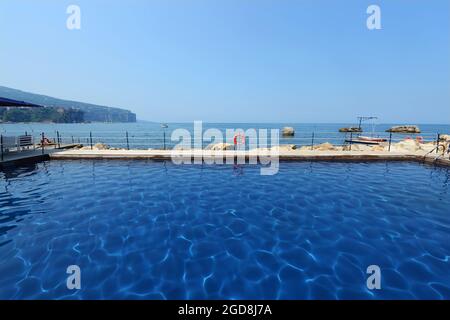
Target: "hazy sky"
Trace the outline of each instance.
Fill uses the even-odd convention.
[[[125,1],[87,0],[28,0],[0,0],[0,85],[63,98],[127,108],[137,113],[139,119],[164,122],[197,120],[221,122],[352,122],[357,115],[378,115],[381,122],[450,123],[450,0],[333,0],[129,0]],[[366,29],[367,8],[371,3],[381,6],[382,31]],[[66,9],[72,3],[81,7],[81,30],[67,30],[66,25]]]

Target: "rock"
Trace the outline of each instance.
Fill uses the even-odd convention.
[[[234,145],[227,143],[218,143],[216,144],[210,145],[205,148],[208,150],[222,151],[229,150],[234,150]]]
[[[412,134],[417,133],[421,133],[421,131],[418,126],[408,126],[404,125],[406,126],[396,126],[389,128],[391,129],[386,130],[386,132],[399,133],[408,133]]]
[[[334,146],[328,143],[324,143],[326,144],[319,145],[315,145],[313,149],[312,150],[311,146],[302,146],[298,149],[296,150],[309,152],[316,151],[341,151],[343,150],[342,147]]]
[[[82,150],[113,150],[107,145],[102,143],[98,143],[94,145],[93,144],[92,148],[89,146],[85,146],[79,149]]]
[[[450,143],[450,135],[446,134],[441,134],[440,136],[440,140],[441,142],[445,142]]]
[[[376,146],[372,146],[371,149],[373,151],[385,151],[386,149],[386,147],[382,145],[374,145]]]
[[[285,151],[289,151],[296,150],[297,148],[297,146],[293,144],[290,144],[286,145],[281,145],[272,147],[271,150]]]
[[[190,147],[188,146],[184,146],[180,145],[175,147],[174,146],[173,150],[181,151],[185,151],[194,150]],[[160,150],[162,149],[157,149]],[[205,149],[207,149],[206,147]],[[149,150],[151,150],[150,148]]]
[[[364,144],[353,144],[352,143],[351,148],[349,144],[346,147],[346,151],[372,151],[372,146]]]
[[[435,150],[436,146],[437,145],[433,142],[421,143],[420,140],[414,139],[405,139],[405,140],[392,144],[391,149],[391,151],[400,152],[406,152],[415,153],[419,151],[428,152]]]
[[[331,144],[331,143],[326,142],[315,146],[314,145],[314,150],[321,151],[335,151],[338,149]]]
[[[293,127],[284,127],[282,130],[282,135],[285,136],[293,136],[295,135],[295,131]]]
[[[94,150],[107,150],[111,148],[107,145],[102,143],[96,143],[93,147]]]
[[[434,150],[435,150],[436,146],[436,144],[432,142],[430,143],[428,143],[420,144],[420,149],[426,152],[430,152]]]
[[[344,128],[341,128],[340,127],[339,132],[345,132],[343,133],[350,132],[348,133],[354,132],[359,133],[357,132],[362,132],[362,129],[358,127],[348,127]]]
[[[399,151],[416,152],[420,150],[421,150],[420,144],[417,140],[413,139],[406,139],[404,140],[392,145],[394,148],[391,147],[391,150],[394,149],[393,151]]]
[[[439,140],[441,145],[443,145],[443,149],[441,148],[440,150],[444,150],[442,151],[447,152],[450,148],[450,135],[446,134],[441,134]]]

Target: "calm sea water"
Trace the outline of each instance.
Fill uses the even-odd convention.
[[[0,133],[7,135],[18,135],[26,133],[34,135],[37,140],[42,131],[47,136],[55,140],[58,131],[63,143],[79,142],[89,146],[91,132],[93,137],[93,143],[102,142],[118,148],[125,148],[127,144],[126,132],[128,132],[128,145],[132,148],[144,149],[153,148],[162,148],[164,144],[164,133],[166,137],[165,143],[168,148],[173,147],[177,142],[171,140],[171,134],[174,129],[181,128],[193,131],[193,123],[170,123],[168,129],[163,129],[159,123],[140,122],[136,123],[119,123],[63,124],[0,124]],[[281,138],[280,143],[285,144],[310,145],[313,141],[312,133],[314,133],[314,144],[329,142],[335,144],[342,144],[347,136],[338,132],[338,128],[351,126],[356,124],[308,124],[270,123],[266,124],[248,123],[204,123],[203,129],[216,128],[222,131],[225,137],[225,129],[281,129],[285,126],[291,126],[295,128],[296,134],[294,138]],[[426,140],[435,141],[437,133],[450,133],[450,125],[431,125],[423,124],[419,125],[422,130],[421,136]],[[376,126],[365,124],[363,127],[365,134],[388,138],[389,134],[384,131],[392,126],[392,124],[380,124]],[[396,135],[392,138],[396,141],[403,139],[406,135]],[[206,146],[209,142],[204,140],[202,145]],[[227,142],[232,144],[232,137]]]
[[[259,166],[177,166],[167,162],[133,161],[53,161],[0,173],[0,299],[297,299],[450,299],[450,170],[411,163],[281,163],[280,173],[274,176],[260,176]],[[81,268],[81,290],[69,291],[66,286],[66,267],[75,264]],[[381,290],[368,290],[366,286],[366,267],[377,264],[381,269]]]

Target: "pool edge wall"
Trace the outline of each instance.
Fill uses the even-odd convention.
[[[51,159],[49,154],[44,154],[42,155],[38,155],[27,157],[0,162],[0,170],[2,170],[6,168],[11,168],[17,166],[29,164],[32,164],[44,161],[49,160]]]
[[[450,167],[450,159],[430,157],[431,156],[407,155],[299,155],[279,155],[279,162],[298,162],[309,161],[314,162],[318,161],[331,162],[376,162],[374,161],[413,162],[424,163],[446,167]],[[164,161],[171,160],[171,156],[167,155],[145,155],[119,154],[121,155],[107,154],[53,154],[48,157],[52,160],[143,160]],[[207,156],[203,159],[212,160],[217,160],[222,157],[222,160],[226,160],[226,156],[213,157],[214,156]],[[195,158],[194,154],[189,156],[184,156],[183,158],[186,162],[193,161]],[[249,156],[245,154],[245,161],[249,160]],[[234,160],[237,162],[238,156],[234,155]]]

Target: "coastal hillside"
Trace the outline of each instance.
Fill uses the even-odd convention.
[[[81,102],[66,100],[43,95],[26,92],[19,90],[6,87],[0,86],[0,97],[24,101],[44,106],[50,108],[64,109],[72,114],[76,110],[81,111],[83,115],[83,121],[76,121],[79,122],[136,122],[136,115],[130,111],[124,109],[98,105]]]

